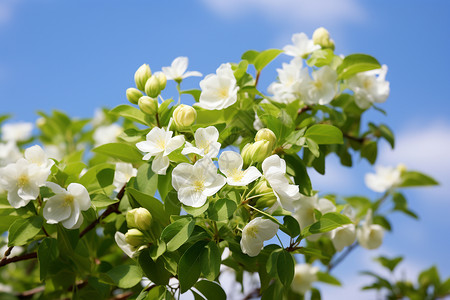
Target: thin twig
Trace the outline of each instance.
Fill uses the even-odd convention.
[[[245,300],[249,300],[255,298],[257,298],[261,296],[261,290],[260,288],[256,288],[253,290],[242,299]]]
[[[354,243],[345,250],[335,261],[331,263],[327,266],[328,272],[329,272],[345,259],[353,250],[354,249],[358,246],[358,243]]]
[[[348,139],[355,141],[359,143],[362,143],[367,140],[366,139],[365,137],[355,137],[346,133],[342,133],[344,134],[342,135]]]
[[[302,107],[304,108],[299,109],[297,114],[299,115],[302,114],[302,113],[312,109],[312,107],[308,105],[306,106]]]
[[[255,85],[255,89],[257,85],[258,84],[261,72],[259,71],[258,70],[256,74]]]
[[[80,238],[84,236],[86,234],[91,230],[96,227],[96,225],[100,223],[102,219],[106,218],[108,216],[112,213],[118,213],[118,207],[120,202],[118,202],[111,205],[94,221],[85,228],[79,235]],[[124,195],[126,186],[124,185],[120,191],[117,195],[117,197],[120,201]]]
[[[33,253],[28,253],[23,255],[11,257],[12,258],[5,258],[0,261],[0,267],[1,267],[10,263],[26,260],[37,258],[37,253],[35,252],[31,252]]]

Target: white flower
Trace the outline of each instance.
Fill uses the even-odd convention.
[[[210,158],[204,158],[199,160],[193,165],[186,163],[181,163],[175,167],[172,173],[172,185],[178,193],[178,199],[185,205],[195,207],[200,207],[204,205],[208,196],[212,196],[216,193],[225,185],[226,181],[225,177],[217,173],[217,169]]]
[[[236,80],[230,64],[226,63],[221,65],[216,71],[216,74],[208,74],[200,83],[201,93],[198,105],[203,108],[210,110],[218,110],[223,109],[232,105],[237,101],[237,93],[239,88],[236,84]]]
[[[387,66],[383,65],[381,69],[373,70],[368,71],[359,73],[352,77],[347,80],[348,87],[354,92],[354,96],[355,102],[360,108],[365,109],[369,108],[372,104],[377,103],[381,103],[385,102],[389,95],[390,89],[389,82],[385,80],[386,75],[387,71]]]
[[[240,242],[241,248],[243,253],[253,257],[259,254],[263,247],[263,242],[270,239],[275,236],[279,228],[279,225],[268,219],[264,219],[259,216],[251,221],[243,228],[242,233],[242,237]]]
[[[368,187],[373,191],[383,193],[401,183],[401,171],[399,167],[395,168],[393,167],[375,166],[376,173],[369,173],[365,175],[365,182]]]
[[[92,126],[94,126],[95,127],[100,125],[106,120],[106,116],[102,108],[97,108],[94,113],[94,116],[91,121]]]
[[[4,124],[1,129],[2,135],[2,140],[5,141],[10,141],[17,142],[26,141],[30,139],[32,134],[33,124],[28,122],[19,122],[15,123],[12,123]]]
[[[308,264],[297,264],[295,267],[295,272],[293,280],[291,284],[291,289],[295,292],[299,294],[305,294],[309,290],[310,290],[314,281],[317,281],[317,274],[319,270],[319,267],[314,267]]]
[[[342,249],[346,247],[352,245],[356,238],[356,232],[355,225],[353,224],[347,224],[332,230],[329,234],[330,238],[337,252],[344,250]]]
[[[93,137],[95,144],[96,147],[104,144],[113,143],[117,141],[117,137],[123,132],[123,128],[122,127],[114,123],[109,125],[99,126],[94,132]]]
[[[26,160],[30,162],[35,164],[42,169],[43,172],[48,174],[49,173],[51,168],[54,164],[54,161],[48,158],[46,154],[42,148],[38,145],[34,145],[26,149],[24,155]]]
[[[315,45],[313,41],[309,39],[305,33],[297,33],[292,36],[292,39],[293,45],[288,45],[283,48],[284,51],[286,55],[295,56],[304,58],[306,56],[310,53],[321,48],[319,45]]]
[[[289,64],[285,63],[282,64],[282,69],[277,69],[278,74],[279,82],[275,82],[270,85],[268,89],[269,93],[274,94],[273,100],[280,103],[290,103],[299,98],[300,98],[300,87],[304,80],[309,78],[307,67],[302,69],[302,58],[295,57]]]
[[[250,166],[246,171],[242,170],[243,164],[243,160],[240,154],[236,152],[232,151],[225,151],[220,155],[218,163],[220,171],[227,176],[227,184],[234,186],[245,186],[257,179],[262,175],[259,170],[255,166]]]
[[[22,155],[19,149],[14,141],[9,141],[11,142],[4,143],[0,143],[0,166],[7,165],[7,164],[16,162],[18,159],[22,157]]]
[[[300,93],[303,97],[302,99],[305,103],[310,105],[315,104],[325,105],[331,102],[335,96],[337,91],[337,72],[328,66],[323,66],[318,70],[312,72],[312,78],[306,77],[300,87]]]
[[[173,151],[177,149],[183,145],[185,141],[184,136],[180,135],[173,137],[172,138],[173,132],[171,131],[156,127],[155,127],[146,135],[146,141],[143,141],[136,144],[136,147],[143,152],[147,152],[147,154],[143,156],[143,160],[148,160],[152,157],[155,156],[155,157],[152,163],[152,171],[160,175],[165,175],[170,162],[168,155]]]
[[[300,198],[299,187],[297,185],[290,184],[288,179],[286,176],[286,162],[277,155],[273,155],[268,157],[263,161],[262,166],[264,176],[272,188],[277,198],[278,202],[284,209],[291,210],[294,208],[294,202]]]
[[[45,153],[47,153],[48,157],[52,158],[58,161],[59,161],[64,158],[64,156],[66,152],[66,145],[63,143],[58,144],[60,145],[44,145]]]
[[[384,234],[384,228],[377,224],[372,224],[372,211],[369,209],[366,216],[365,221],[363,225],[357,229],[357,238],[358,242],[363,248],[370,249],[375,249],[381,246],[383,240]]]
[[[323,214],[336,211],[336,207],[330,200],[323,198],[319,199],[317,194],[311,197],[301,195],[300,200],[296,202],[295,212],[294,210],[293,216],[298,222],[300,226],[301,230],[316,222],[317,220],[315,216],[315,210],[319,211]],[[313,241],[319,238],[323,234],[314,234],[307,237],[308,240]]]
[[[256,112],[255,113],[255,119],[253,123],[253,128],[257,131],[265,127],[261,120],[258,116]]]
[[[47,178],[50,174],[50,169],[47,173],[37,165],[28,161],[21,157],[16,163],[8,164],[6,167],[0,168],[0,187],[9,192],[8,193],[7,198],[10,204],[15,208],[26,206],[30,200],[35,200],[38,196],[40,192],[39,187],[44,185]]]
[[[56,195],[44,200],[46,203],[42,214],[49,224],[55,224],[61,222],[64,227],[68,229],[76,229],[80,227],[83,222],[83,217],[80,211],[85,211],[90,208],[91,202],[87,189],[82,185],[78,183],[72,183],[68,185],[67,190],[52,182],[47,182],[46,184]]]
[[[203,75],[199,72],[195,71],[190,71],[186,72],[188,65],[188,58],[186,57],[178,57],[173,60],[173,61],[170,67],[162,67],[162,70],[168,80],[171,80],[180,81],[188,77],[195,76],[201,76]]]
[[[181,153],[185,155],[192,153],[202,156],[208,157],[210,158],[215,157],[218,155],[221,145],[218,141],[219,133],[217,129],[213,125],[205,128],[198,128],[194,135],[195,142],[195,146],[188,142],[187,141],[185,147]]]
[[[137,174],[137,169],[132,167],[134,166],[133,165],[129,163],[116,163],[114,177],[113,185],[116,187],[117,192],[121,190],[124,185],[128,182],[130,178],[135,177]]]

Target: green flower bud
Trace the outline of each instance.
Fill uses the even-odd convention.
[[[320,27],[315,30],[312,37],[314,44],[320,45],[323,48],[329,48],[334,50],[335,47],[334,42],[331,38],[330,40],[330,35],[328,31],[323,27]]]
[[[158,109],[158,105],[157,100],[147,96],[143,96],[139,99],[138,103],[140,110],[145,113],[149,115],[155,115]]]
[[[137,247],[146,244],[146,239],[143,233],[137,229],[132,228],[134,229],[129,229],[125,235],[125,241],[132,246]]]
[[[157,77],[155,76],[151,76],[147,81],[145,85],[145,90],[146,94],[150,97],[155,98],[160,94],[161,90],[160,83]]]
[[[266,158],[272,154],[272,147],[270,147],[270,142],[266,140],[261,140],[252,144],[248,144],[242,149],[241,153],[244,163],[245,166],[252,165],[250,164],[256,163],[263,162],[265,158]]]
[[[139,99],[144,95],[137,89],[135,88],[128,88],[126,91],[126,96],[129,102],[130,102],[133,104],[138,104]]]
[[[136,209],[130,210],[127,214],[127,225],[129,219],[133,218],[133,221],[130,222],[136,226],[133,226],[143,231],[149,230],[151,225],[152,220],[152,216],[150,212],[146,209],[141,207]]]
[[[196,110],[192,107],[188,105],[181,104],[174,110],[173,115],[173,120],[178,129],[180,129],[191,126],[196,120],[197,114]]]
[[[255,187],[254,191],[251,196],[259,195],[263,195],[255,199],[256,200],[255,207],[262,209],[270,207],[278,200],[273,192],[272,188],[269,187],[267,181],[265,180],[260,180]]]
[[[153,75],[158,79],[160,85],[160,89],[163,90],[165,89],[167,81],[167,79],[164,73],[162,72],[157,72]]]
[[[263,128],[258,131],[255,137],[255,140],[256,142],[264,140],[269,142],[269,143],[271,150],[273,150],[276,144],[277,140],[276,135],[271,130],[267,128]]]
[[[126,215],[126,220],[128,228],[135,228],[137,227],[135,221],[134,214],[137,209],[133,209],[129,211],[128,211]]]
[[[134,79],[135,79],[136,86],[139,90],[144,91],[147,80],[151,77],[151,72],[150,68],[148,64],[143,64],[135,73]]]

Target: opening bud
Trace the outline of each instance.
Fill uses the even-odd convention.
[[[167,79],[164,73],[162,72],[157,72],[153,75],[158,79],[160,85],[160,89],[163,90],[165,89],[167,81]]]
[[[133,209],[127,212],[126,217],[126,219],[128,227],[133,228],[137,228],[144,231],[149,230],[151,225],[152,220],[152,216],[151,213],[146,209],[141,207],[139,208]]]
[[[138,104],[139,99],[144,95],[137,89],[135,88],[128,88],[126,91],[126,96],[129,102],[130,102],[133,104]]]
[[[143,233],[137,229],[132,228],[134,229],[129,229],[125,235],[125,241],[130,245],[136,247],[146,244],[146,239]]]
[[[188,105],[181,104],[174,110],[173,115],[173,120],[178,129],[180,129],[191,126],[196,120],[197,114],[196,110],[192,107]]]
[[[154,98],[158,96],[160,94],[161,90],[159,79],[155,76],[151,76],[147,81],[145,85],[145,93],[150,97]]]
[[[266,140],[261,140],[259,141],[254,142],[256,143],[246,145],[241,152],[245,166],[251,165],[253,163],[257,162],[257,163],[265,161],[264,160],[264,159],[271,155],[273,150],[271,146],[270,147],[270,142]]]
[[[314,44],[320,45],[323,48],[329,48],[334,50],[335,47],[334,42],[331,38],[330,40],[330,35],[328,31],[323,27],[320,27],[315,30],[312,37]]]
[[[138,103],[140,110],[145,113],[149,115],[155,115],[158,109],[158,104],[157,100],[147,96],[143,96],[139,99]]]
[[[261,195],[261,196],[256,199],[255,207],[262,209],[270,207],[274,206],[272,205],[278,200],[273,192],[272,188],[269,187],[266,180],[261,180],[256,184],[253,194],[252,192],[252,196]]]
[[[255,140],[256,142],[261,141],[268,141],[270,146],[271,150],[273,150],[276,144],[277,140],[276,135],[271,130],[267,128],[263,128],[258,131],[255,137]]]
[[[147,80],[151,77],[151,72],[150,68],[148,64],[143,64],[135,73],[134,79],[135,79],[136,86],[139,90],[144,91]]]

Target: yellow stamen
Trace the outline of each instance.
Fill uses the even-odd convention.
[[[202,191],[204,188],[204,180],[196,180],[196,182],[195,180],[193,184],[194,186],[196,191],[199,192],[197,191]]]
[[[28,184],[29,182],[29,177],[26,175],[20,175],[18,179],[17,185],[20,187],[22,187]]]

